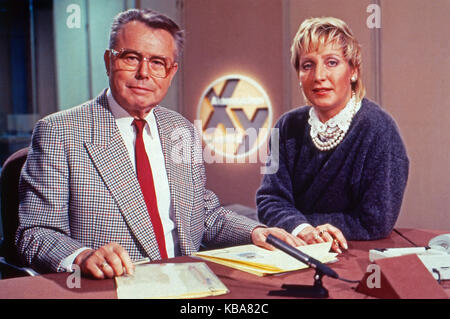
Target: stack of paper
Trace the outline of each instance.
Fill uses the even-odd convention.
[[[275,274],[308,268],[307,265],[279,250],[272,251],[253,245],[243,245],[228,248],[205,251],[195,253],[195,255],[209,261],[217,263],[260,276]],[[330,253],[331,242],[323,243],[297,247],[302,252],[324,263],[332,262],[337,260],[337,253]]]
[[[119,299],[164,299],[187,298],[197,298],[224,294],[230,292],[227,288],[205,263],[201,262],[196,262],[192,263],[178,263],[146,264],[136,266],[134,274],[119,277],[115,277],[117,289],[117,295]]]

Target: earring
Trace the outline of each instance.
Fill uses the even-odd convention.
[[[353,83],[357,81],[357,77],[356,76],[352,76],[351,81]]]
[[[302,88],[302,84],[303,83],[299,82],[299,87]]]

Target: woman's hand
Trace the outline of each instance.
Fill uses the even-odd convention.
[[[262,227],[256,227],[253,231],[251,235],[252,240],[253,244],[270,250],[274,250],[276,248],[266,242],[268,235],[270,234],[274,236],[295,247],[300,246],[307,245],[304,241],[299,238],[294,236],[287,232],[283,229],[275,227],[270,228]]]
[[[329,224],[324,224],[316,227],[310,226],[305,227],[297,236],[308,244],[320,243],[327,242],[332,242],[331,249],[338,253],[342,253],[341,248],[348,249],[347,242],[341,231],[337,228]]]

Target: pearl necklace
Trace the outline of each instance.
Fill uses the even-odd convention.
[[[340,111],[337,115],[330,119],[326,123],[322,123],[319,119],[313,106],[309,111],[309,117],[308,122],[311,126],[310,135],[315,146],[321,151],[327,151],[336,147],[344,138],[349,128],[353,118],[361,106],[361,101],[356,102],[356,97],[354,91],[350,100],[344,109]]]

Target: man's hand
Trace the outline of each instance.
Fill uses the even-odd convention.
[[[320,243],[327,242],[332,242],[331,249],[338,253],[342,253],[341,248],[348,249],[347,242],[344,236],[341,231],[337,228],[329,224],[324,224],[316,227],[308,226],[303,229],[297,236],[308,244]]]
[[[125,274],[132,274],[134,271],[134,266],[126,250],[120,245],[116,243],[110,243],[104,246],[103,246],[96,250],[91,249],[81,252],[75,259],[74,264],[76,264],[80,267],[82,275],[98,279],[111,278],[115,276],[121,276]]]
[[[255,245],[263,247],[270,250],[274,250],[276,248],[266,242],[268,235],[271,234],[276,237],[295,247],[296,246],[301,246],[307,244],[299,238],[292,235],[284,230],[280,228],[273,227],[273,228],[260,227],[256,227],[252,232],[251,237],[252,241]]]

